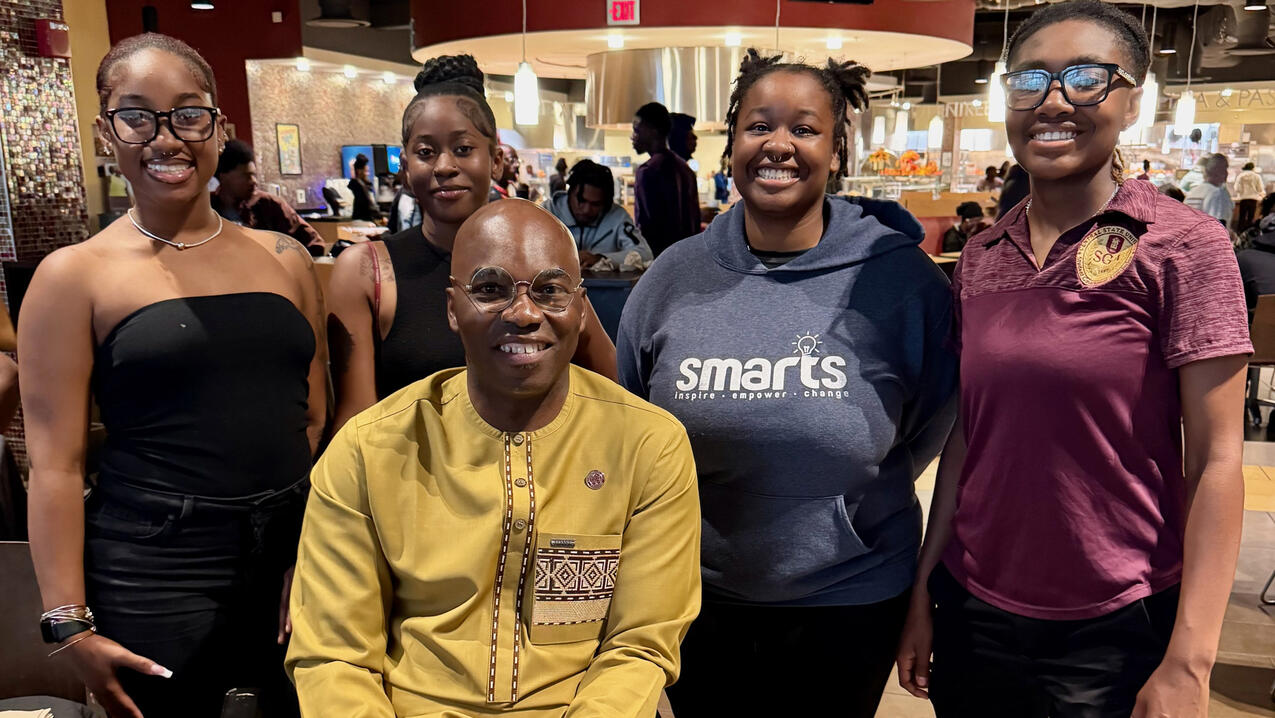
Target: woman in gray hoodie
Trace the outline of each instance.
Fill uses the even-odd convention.
[[[913,481],[937,454],[952,424],[956,361],[949,345],[951,298],[947,279],[917,245],[924,234],[918,222],[896,204],[824,195],[829,178],[846,174],[848,109],[865,110],[867,69],[852,62],[820,68],[765,58],[750,50],[731,98],[726,156],[743,200],[699,235],[678,243],[658,258],[628,300],[617,342],[620,378],[629,389],[672,412],[686,425],[696,453],[703,513],[704,609],[685,640],[683,678],[669,693],[679,717],[734,715],[834,715],[872,717],[892,664],[905,614],[921,536],[921,515]]]

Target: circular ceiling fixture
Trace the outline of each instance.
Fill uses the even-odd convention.
[[[191,10],[214,10],[214,4],[211,0],[192,0],[190,4]]]

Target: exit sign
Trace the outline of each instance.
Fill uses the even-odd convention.
[[[606,0],[607,25],[640,25],[640,0]]]

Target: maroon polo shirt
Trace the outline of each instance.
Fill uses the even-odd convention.
[[[1187,488],[1183,472],[1178,367],[1201,359],[1251,353],[1246,307],[1237,263],[1226,230],[1215,220],[1160,194],[1149,182],[1124,182],[1106,211],[1062,235],[1039,272],[1033,258],[1023,203],[967,243],[954,276],[961,365],[961,402],[969,451],[960,480],[952,538],[942,561],[971,594],[1006,611],[1034,618],[1066,620],[1100,616],[1181,581]]]

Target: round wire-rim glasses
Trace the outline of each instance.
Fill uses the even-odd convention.
[[[517,298],[519,285],[526,285],[526,292],[531,301],[543,310],[555,313],[564,312],[571,304],[583,285],[583,280],[579,280],[574,287],[570,285],[571,277],[564,269],[557,267],[542,270],[532,280],[515,281],[505,268],[495,266],[484,266],[476,269],[467,284],[462,284],[452,275],[448,279],[464,291],[477,310],[484,312],[499,313],[513,305]]]

